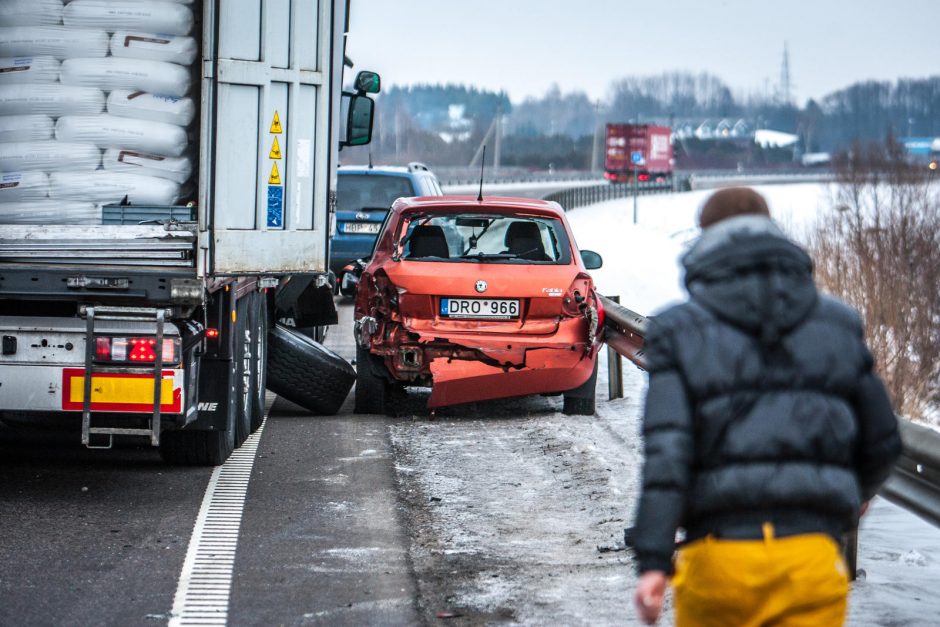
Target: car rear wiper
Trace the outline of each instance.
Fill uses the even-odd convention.
[[[472,254],[464,254],[459,257],[462,259],[470,259],[480,261],[500,260],[515,259],[519,258],[519,255],[512,253],[487,253],[480,252]]]

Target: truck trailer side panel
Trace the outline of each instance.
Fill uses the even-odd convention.
[[[216,129],[209,141],[210,162],[202,161],[212,176],[203,188],[203,205],[212,208],[200,226],[204,234],[199,269],[211,275],[237,275],[249,273],[283,274],[326,271],[327,263],[327,218],[333,137],[331,133],[332,104],[339,101],[343,33],[334,31],[334,20],[344,17],[322,9],[334,3],[311,0],[227,0],[206,5],[206,10],[217,12],[218,33],[210,30],[216,19],[205,19],[203,81],[212,106],[203,108],[203,127]],[[343,14],[346,5],[339,1],[336,12]]]

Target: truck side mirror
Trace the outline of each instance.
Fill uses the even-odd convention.
[[[370,143],[372,138],[374,115],[374,103],[368,96],[356,94],[349,96],[349,100],[345,139],[342,143],[343,146],[362,146]]]
[[[361,71],[357,73],[354,84],[355,89],[359,94],[368,93],[374,94],[380,92],[381,86],[381,82],[380,75],[371,71]]]

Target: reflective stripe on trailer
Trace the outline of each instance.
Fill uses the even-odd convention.
[[[19,364],[0,364],[0,409],[8,411],[26,411],[49,412],[63,411],[66,402],[78,403],[78,407],[74,411],[81,411],[84,369],[58,365],[36,365],[17,363]],[[162,400],[161,413],[180,413],[182,409],[183,388],[185,378],[183,369],[164,369],[164,391],[168,381],[172,381],[173,398],[168,399],[164,394]],[[95,411],[122,411],[152,413],[153,408],[151,404],[153,384],[152,377],[145,375],[137,375],[145,377],[144,384],[148,389],[146,397],[132,399],[138,403],[145,398],[146,408],[122,409],[114,406],[101,408],[95,407]],[[63,394],[65,382],[65,371],[76,373],[78,381],[71,382],[72,386],[78,385],[77,396]],[[95,373],[96,380],[104,373]]]
[[[117,412],[135,412],[148,413],[153,411],[153,389],[154,383],[152,375],[132,373],[95,373],[92,377],[91,407],[92,411]],[[62,409],[68,411],[83,411],[85,369],[79,368],[64,368],[62,376]],[[180,413],[182,409],[182,388],[175,383],[174,370],[163,370],[163,378],[161,382],[160,409],[162,413]]]

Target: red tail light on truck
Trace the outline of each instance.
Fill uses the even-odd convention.
[[[95,361],[99,363],[130,364],[147,363],[156,363],[157,339],[150,337],[97,337],[95,348]],[[164,338],[162,342],[162,362],[167,365],[178,363],[180,357],[180,338]]]

